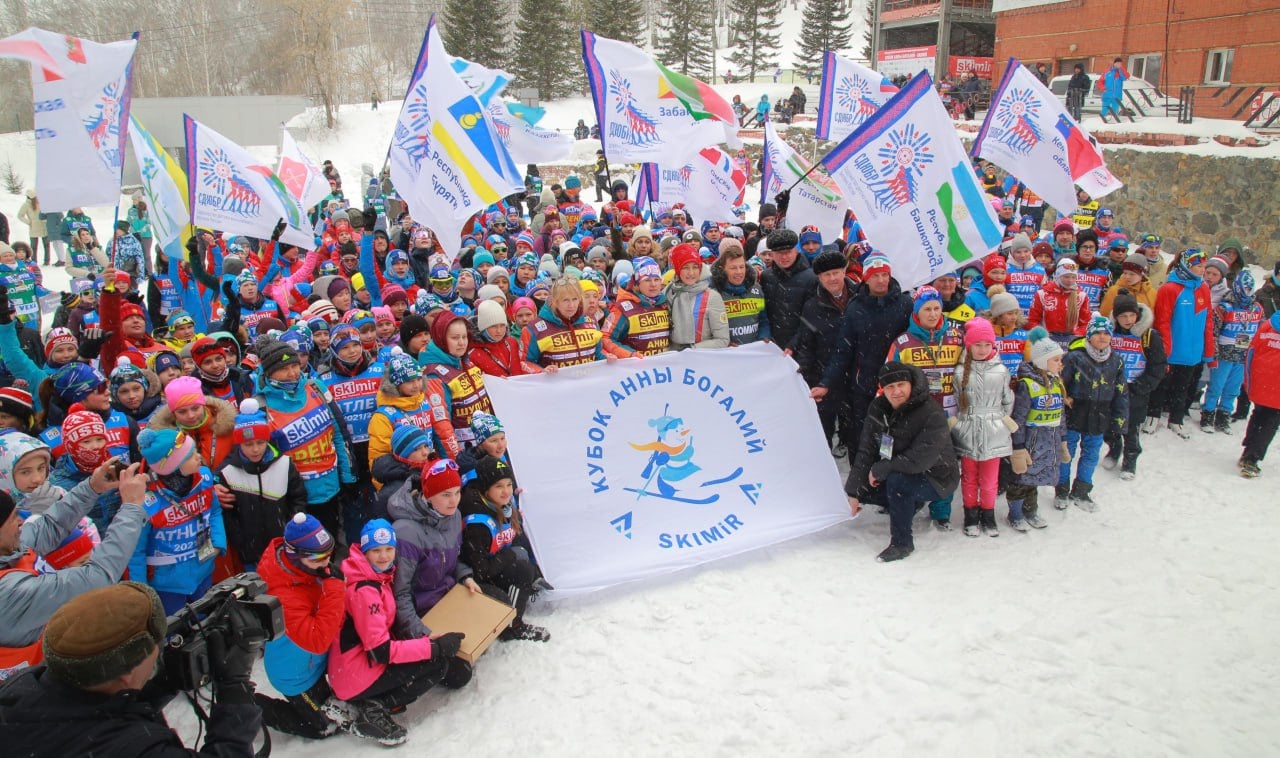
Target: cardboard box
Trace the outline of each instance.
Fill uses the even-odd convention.
[[[486,651],[500,633],[509,627],[515,619],[515,609],[482,593],[473,593],[461,585],[456,585],[433,607],[421,619],[434,635],[452,632],[462,632],[465,636],[460,646],[458,657],[472,664]]]

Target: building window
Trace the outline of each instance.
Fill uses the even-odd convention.
[[[1234,49],[1213,49],[1206,52],[1206,59],[1205,76],[1204,80],[1205,84],[1226,84],[1230,83],[1234,54]]]
[[[1153,86],[1159,88],[1162,63],[1162,54],[1141,54],[1129,56],[1128,69],[1131,76],[1145,81]]]

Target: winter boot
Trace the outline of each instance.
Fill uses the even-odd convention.
[[[351,703],[339,699],[335,696],[330,696],[321,707],[321,712],[336,725],[337,729],[344,732],[350,732],[359,715],[359,709]]]
[[[1160,425],[1160,416],[1148,416],[1144,421],[1141,430],[1142,434],[1154,434],[1158,429]]]
[[[1179,437],[1186,440],[1191,438],[1191,431],[1183,424],[1179,423],[1177,424],[1170,422],[1168,428]]]
[[[445,673],[442,680],[443,685],[450,689],[459,689],[466,685],[471,680],[473,673],[471,664],[456,656],[447,660]]]
[[[352,733],[375,741],[384,746],[396,746],[404,743],[408,737],[405,729],[394,721],[387,709],[381,702],[371,699],[359,704],[360,712],[351,729]]]
[[[1245,478],[1256,478],[1261,476],[1261,470],[1257,462],[1247,457],[1242,457],[1238,462],[1241,476]]]
[[[1121,467],[1120,479],[1124,481],[1130,481],[1134,479],[1136,475],[1136,456],[1125,454]]]
[[[1027,521],[1024,517],[1023,512],[1024,501],[1020,500],[1008,501],[1008,524],[1016,531],[1025,532],[1029,529]]]
[[[528,641],[538,641],[542,642],[549,641],[550,637],[549,633],[545,628],[521,622],[510,626],[499,635],[499,639],[505,641],[521,640]]]
[[[1102,460],[1101,464],[1103,469],[1108,471],[1113,470],[1120,464],[1121,453],[1118,447],[1109,447],[1106,454]]]
[[[1067,483],[1059,483],[1055,488],[1055,500],[1054,505],[1057,510],[1065,510],[1070,506],[1071,494],[1070,485]]]
[[[980,509],[977,507],[966,506],[963,508],[964,520],[964,534],[969,537],[976,537],[980,535]]]
[[[1201,432],[1210,433],[1214,433],[1215,417],[1216,415],[1214,411],[1206,411],[1202,410],[1199,424]]]
[[[984,533],[993,538],[999,536],[999,532],[994,509],[982,509],[980,513],[981,526]]]
[[[951,525],[948,519],[932,519],[932,523],[935,529],[939,531],[948,532],[952,530]]]
[[[1031,527],[1037,529],[1043,529],[1048,527],[1048,522],[1039,514],[1038,511],[1024,511],[1026,523]]]
[[[1083,510],[1091,513],[1097,511],[1098,507],[1090,496],[1093,485],[1077,479],[1074,483],[1071,490],[1071,501]]]
[[[915,549],[911,546],[902,546],[892,544],[877,556],[878,562],[891,562],[904,559],[912,554]]]
[[[1231,414],[1228,410],[1219,409],[1214,415],[1214,428],[1216,432],[1227,434],[1231,434],[1231,429],[1230,425],[1232,418]]]

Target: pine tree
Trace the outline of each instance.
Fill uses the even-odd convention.
[[[730,0],[729,10],[732,15],[731,29],[736,48],[728,58],[739,70],[744,71],[748,80],[753,79],[757,73],[771,71],[777,63],[777,54],[780,47],[780,35],[774,31],[778,26],[783,0]]]
[[[580,37],[574,28],[563,22],[569,12],[569,3],[565,0],[520,0],[519,15],[516,24],[515,74],[520,85],[538,88],[540,98],[544,100],[573,94],[580,89],[582,70]]]
[[[841,52],[850,46],[852,39],[852,24],[848,23],[849,3],[845,0],[808,0],[804,9],[796,63],[799,68],[808,71],[816,71],[821,67],[824,51]]]
[[[502,68],[507,61],[507,42],[505,25],[497,21],[504,17],[505,4],[500,0],[447,0],[441,32],[447,50],[452,54],[492,68]]]
[[[713,31],[713,10],[711,4],[701,0],[665,0],[657,23],[658,33],[656,48],[657,58],[664,64],[683,74],[703,78],[710,77],[713,50],[710,35]]]
[[[600,36],[627,42],[642,44],[645,27],[645,8],[641,0],[586,0],[584,26]]]
[[[866,0],[866,9],[865,28],[863,36],[864,45],[862,52],[862,57],[866,60],[874,67],[875,63],[872,59],[872,44],[875,32],[875,4],[879,0]]]

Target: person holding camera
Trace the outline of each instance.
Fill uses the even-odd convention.
[[[147,684],[155,673],[168,626],[159,596],[147,585],[130,581],[92,590],[70,600],[53,614],[43,635],[44,664],[19,675],[0,690],[0,741],[9,756],[91,754],[97,758],[123,756],[253,755],[253,740],[261,729],[262,714],[254,702],[254,687],[249,675],[262,644],[254,634],[238,634],[237,615],[244,613],[232,602],[229,632],[216,629],[207,633],[214,698],[203,746],[198,752],[184,747],[180,737],[166,723],[162,710],[173,692],[159,682]],[[142,490],[146,476],[126,472],[122,486],[131,495]]]
[[[142,507],[148,476],[138,473],[136,464],[117,474],[117,461],[113,458],[95,469],[91,476],[72,489],[40,515],[22,521],[11,494],[0,490],[0,619],[0,683],[42,660],[41,639],[47,623],[60,606],[84,592],[119,582],[138,541],[147,515]],[[99,495],[118,488],[123,503],[103,541],[94,549],[91,560],[85,565],[44,573],[37,567],[40,557],[56,549],[97,503]]]

